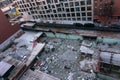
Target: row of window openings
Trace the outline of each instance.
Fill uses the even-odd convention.
[[[74,2],[69,1],[71,2],[67,1],[64,0],[64,2],[69,2],[64,4],[66,5],[67,7],[69,3],[70,5],[71,6],[75,6],[73,5],[77,6],[81,5],[85,5],[85,1],[79,1],[81,2],[78,1],[76,2],[72,0]],[[92,4],[91,0],[87,0],[86,3],[87,5],[91,5]],[[37,2],[37,5],[46,4],[42,2],[41,2]],[[47,2],[50,3],[50,2],[51,1]],[[52,3],[54,3],[53,0]],[[57,3],[56,0],[55,3]],[[62,3],[61,2],[61,4],[62,4]],[[59,5],[58,6],[59,8]]]
[[[56,7],[59,7],[64,6],[65,4],[65,7],[69,7],[69,4],[71,8],[72,7],[75,5],[75,6],[80,6],[80,5],[81,2],[81,5],[85,5],[85,1],[81,1],[80,3],[79,2],[75,2],[75,4],[73,2],[67,3],[64,4],[64,5],[62,4],[56,4]],[[36,4],[38,5],[38,3],[35,3],[37,4],[33,3],[31,3],[22,5],[18,6],[21,8],[23,7],[24,8],[25,7],[36,6]],[[52,6],[48,5],[49,8],[52,8],[50,7],[55,8],[55,5],[50,5]],[[90,2],[87,4],[90,5],[92,3]],[[46,10],[47,7],[48,6],[44,6]],[[90,1],[92,0],[88,0]],[[29,6],[29,4],[30,4],[30,5]],[[40,5],[40,4],[39,3],[39,5]]]
[[[54,13],[57,13],[57,11],[59,12],[63,11],[70,12],[71,11],[72,12],[76,11],[80,11],[80,8],[78,7],[74,8],[66,8],[66,10],[63,9],[65,8],[59,8],[56,10],[53,10]],[[34,9],[30,8],[29,9],[28,11],[28,8],[19,10],[20,12],[29,11],[30,9],[30,11]],[[81,11],[86,11],[86,8],[85,7],[81,7]],[[87,7],[87,11],[88,11],[92,10],[91,6],[89,7]],[[52,10],[46,10],[47,14],[48,13],[52,12]],[[40,11],[40,15],[42,12],[45,14],[45,11]],[[37,13],[37,11],[35,12],[36,13]],[[33,13],[34,13],[34,12],[33,12]]]
[[[51,14],[45,15],[41,15],[41,17],[51,17],[49,16],[54,17],[63,17],[61,16],[66,17],[73,17],[78,16],[76,17],[85,16],[92,16],[92,12],[89,12],[85,13],[80,13],[82,14],[78,13],[74,13],[62,14]],[[30,15],[29,11],[28,14]]]
[[[65,11],[65,9],[67,13],[68,12],[71,10],[72,11],[76,11],[74,10],[79,11],[80,11],[81,8],[81,11],[92,10],[92,7],[90,6],[86,6],[88,7],[81,7],[69,8],[55,8],[59,11]],[[40,9],[37,7],[35,8],[30,8],[30,10],[36,9]],[[42,10],[44,10],[43,6],[42,8],[41,6]],[[47,10],[51,10],[53,9],[49,9]],[[46,7],[45,9],[47,9]]]
[[[34,19],[39,19],[40,18],[48,20],[52,20],[50,19],[55,20],[79,20],[88,21],[86,20],[91,21],[93,19],[90,17],[86,17],[88,18],[84,17],[80,18],[81,17],[77,18],[56,18],[52,17],[50,18],[46,17],[48,18],[43,17],[43,18],[40,16],[33,16]]]
[[[73,6],[75,5],[75,6],[79,6],[79,5],[85,5],[85,1],[81,1],[79,2],[78,0],[77,2],[69,2],[69,3],[65,3],[65,6],[68,7],[69,4],[71,8]],[[38,5],[44,4],[45,5],[45,1],[39,2],[36,1],[36,3]],[[86,4],[87,3],[87,5],[91,5],[92,2],[91,2],[91,0],[87,0]],[[31,6],[35,6],[35,3],[30,3],[31,1],[26,1],[26,2],[29,2]],[[22,2],[18,2],[18,6],[19,4],[22,4]],[[58,6],[59,8],[60,4],[56,4],[56,6]],[[23,0],[23,3],[25,3],[24,0]],[[33,2],[33,1],[32,1]],[[28,5],[27,6],[28,6]]]
[[[54,5],[51,7],[48,6],[48,7],[47,6],[40,6],[41,9],[54,9],[55,7]],[[56,7],[56,8],[68,8],[68,7],[61,6],[61,7]],[[75,6],[75,7],[80,7],[80,6]],[[85,7],[84,5],[83,7]],[[74,8],[73,6],[72,8]],[[82,6],[81,7],[82,7]]]
[[[21,0],[23,1],[19,1],[18,4],[21,4],[27,2],[33,2],[33,1],[37,2],[37,0],[25,0],[27,1]],[[49,0],[47,0],[47,3],[52,3],[50,2],[54,3],[52,2],[58,3],[58,0],[54,0],[55,1]],[[87,4],[91,4],[91,0],[87,0]],[[86,1],[81,1],[81,4],[84,4],[85,2]],[[59,0],[61,2],[62,1],[67,2],[67,0]],[[45,4],[45,1],[44,1],[39,2]],[[74,0],[70,0],[68,1],[72,1]],[[77,2],[76,4],[78,4]]]
[[[21,0],[23,1],[18,1],[17,4],[20,4],[28,2],[35,2],[33,1],[37,2],[37,0]]]
[[[35,11],[36,12],[32,11],[30,12],[32,13],[28,12],[29,15],[37,13],[36,14],[44,15],[45,13],[42,14],[41,12],[39,13]],[[92,16],[92,12],[87,12],[87,16],[88,15],[91,16]],[[86,16],[86,13],[85,12],[81,12],[83,14],[85,14]],[[74,14],[76,13],[72,13],[70,14]],[[76,14],[80,14],[80,11],[79,13]],[[66,13],[69,14],[71,13]]]
[[[55,8],[55,6],[53,4],[52,6],[48,5],[49,6],[41,6],[42,9],[48,9]],[[27,5],[19,5],[20,8],[32,7],[34,6],[29,6],[29,4],[25,4]],[[63,6],[59,7],[56,8],[63,8]],[[68,7],[67,5],[66,7]]]

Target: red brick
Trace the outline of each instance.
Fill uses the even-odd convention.
[[[15,33],[20,29],[19,25],[17,24],[16,24],[12,26],[2,11],[0,9],[0,45],[2,43]]]

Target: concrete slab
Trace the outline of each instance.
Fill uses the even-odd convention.
[[[33,71],[29,69],[22,77],[20,80],[61,80],[55,77],[42,72],[37,70]]]
[[[81,46],[80,49],[81,52],[87,54],[94,54],[94,51],[89,48],[85,46]]]

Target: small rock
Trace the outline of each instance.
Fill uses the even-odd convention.
[[[70,69],[70,66],[64,66],[64,69]]]

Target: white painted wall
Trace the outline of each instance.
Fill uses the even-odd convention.
[[[93,21],[74,21],[62,20],[46,20],[34,19],[34,20],[39,22],[42,21],[45,23],[48,22],[53,23],[54,22],[62,24],[68,24],[79,23],[83,24],[88,23],[93,23]],[[32,20],[33,20],[33,19],[32,18]]]
[[[33,19],[31,14],[30,16],[26,11],[25,13],[24,11],[22,16],[25,21]]]

